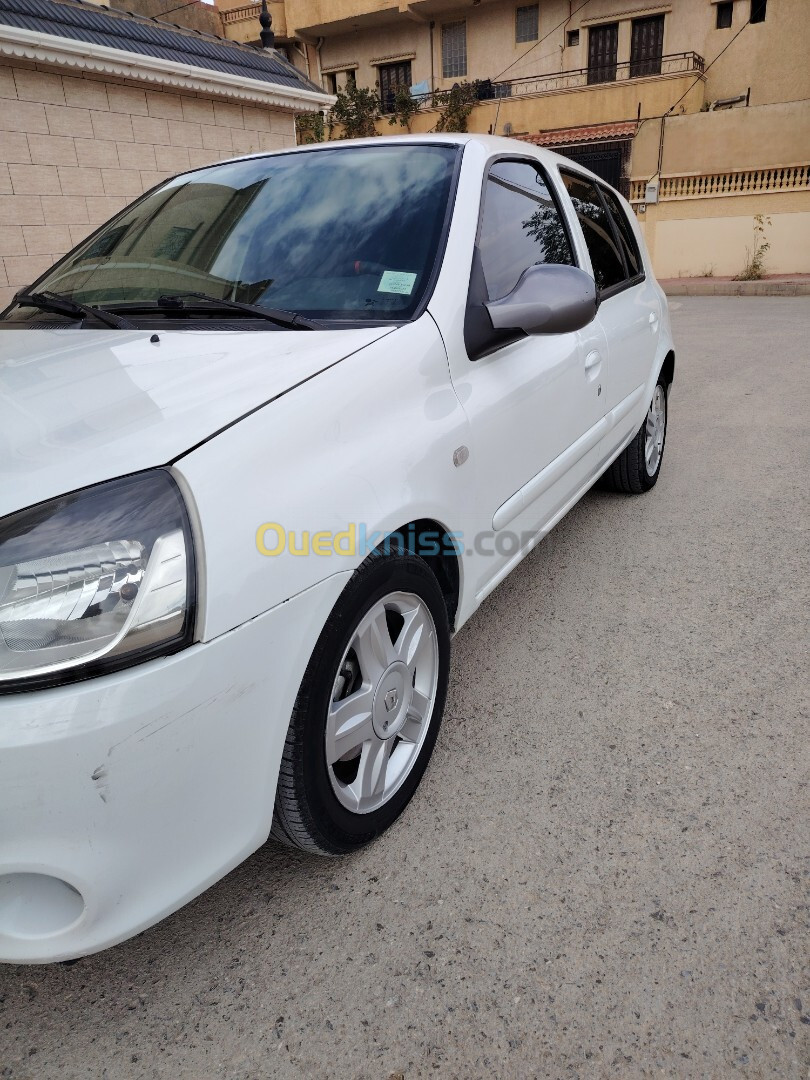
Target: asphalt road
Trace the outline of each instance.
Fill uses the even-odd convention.
[[[810,991],[807,962],[808,746],[806,675],[809,299],[683,298],[672,303],[678,358],[667,449],[659,485],[640,499],[591,493],[493,595],[457,637],[445,725],[422,790],[388,836],[353,858],[326,862],[267,846],[199,900],[134,941],[67,967],[0,968],[0,1077],[110,1078],[419,1077],[807,1077],[810,1064]]]

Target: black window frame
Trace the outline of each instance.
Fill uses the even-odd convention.
[[[615,20],[611,22],[597,24],[588,27],[587,85],[596,85],[616,82],[618,72],[618,49],[619,21]],[[594,62],[596,50],[595,45],[597,38],[601,33],[605,38],[612,37],[612,50],[610,58],[601,63]]]
[[[629,79],[648,77],[661,74],[662,61],[664,53],[663,45],[666,26],[666,14],[660,13],[654,15],[637,18],[631,21],[631,49],[629,73]],[[655,29],[661,33],[650,34],[650,38],[656,46],[656,52],[647,54],[643,46],[650,43],[644,41],[644,26]]]
[[[609,190],[617,202],[619,209],[623,211],[619,193],[597,179],[579,171],[562,166],[559,170],[562,185],[565,190],[573,215],[582,234],[593,271],[593,264],[579,217],[568,192],[563,178],[567,175],[580,182],[588,184],[596,190],[599,200],[608,220],[615,244],[620,254],[625,276],[623,280],[603,290],[597,289],[598,302],[600,303],[615,296],[629,288],[635,287],[646,279],[646,274],[642,252],[631,227],[631,235],[633,235],[641,269],[638,273],[631,276],[624,249],[624,244],[608,204],[604,199],[603,190]]]
[[[412,60],[408,59],[389,63],[377,65],[377,78],[381,110],[384,115],[391,115],[394,111],[395,97],[397,88],[402,85],[413,86],[412,69]],[[407,68],[408,83],[399,80],[395,82],[389,80],[389,74],[394,75],[400,68],[402,72]],[[384,81],[388,84],[384,87]]]
[[[485,206],[485,195],[493,167],[502,162],[514,162],[530,166],[540,174],[561,220],[572,257],[571,265],[581,268],[581,262],[568,212],[562,201],[556,177],[536,158],[512,153],[492,155],[487,161],[484,170],[479,199],[479,206],[464,323],[464,340],[469,360],[473,362],[488,356],[513,343],[529,336],[523,330],[494,330],[483,305],[490,300],[481,262],[479,246]],[[531,192],[519,185],[498,178],[498,183],[531,197]]]
[[[751,0],[751,4],[749,21],[753,24],[758,24],[766,21],[767,13],[767,0]]]
[[[568,30],[566,36],[566,47],[570,48],[579,46],[580,42],[580,29],[575,29],[573,30]]]
[[[614,234],[618,235],[620,242],[620,246],[627,273],[627,281],[629,285],[634,285],[645,279],[644,263],[641,249],[632,226],[623,207],[617,197],[618,193],[608,185],[600,182],[597,186],[599,193],[613,227]],[[637,272],[631,275],[632,266],[627,262],[625,251],[626,245],[631,248],[636,257],[639,268]],[[627,226],[628,234],[626,237],[616,222],[616,214],[622,215]],[[615,215],[605,197],[609,196],[616,206],[616,213]]]
[[[733,23],[733,13],[734,5],[733,0],[724,0],[716,4],[716,29],[728,29],[732,27]]]

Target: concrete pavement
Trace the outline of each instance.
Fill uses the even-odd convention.
[[[643,498],[591,493],[490,598],[457,637],[445,723],[423,788],[390,834],[355,857],[327,862],[267,846],[193,904],[135,940],[67,967],[0,968],[0,1078],[342,1078],[807,1077],[810,1012],[807,960],[809,775],[806,676],[809,299],[684,298],[672,302],[678,356],[667,447],[660,484]]]

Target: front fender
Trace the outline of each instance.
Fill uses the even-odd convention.
[[[427,314],[353,355],[246,418],[181,459],[174,467],[196,520],[196,538],[202,570],[199,635],[208,641],[337,573],[357,568],[368,551],[359,542],[362,533],[383,535],[414,519],[433,518],[455,532],[471,528],[474,502],[471,470],[453,466],[453,451],[468,440],[468,423],[450,382],[446,352],[432,317]]]

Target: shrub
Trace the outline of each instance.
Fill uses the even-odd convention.
[[[330,139],[334,128],[339,125],[343,129],[340,138],[346,139],[376,136],[378,134],[375,124],[380,119],[381,101],[375,90],[351,85],[338,91],[336,102],[329,114]]]
[[[754,246],[746,248],[746,261],[742,272],[733,279],[739,281],[760,280],[764,275],[764,259],[771,246],[766,237],[765,229],[772,225],[770,217],[759,214],[753,218]]]
[[[323,114],[318,112],[300,114],[296,117],[295,124],[298,145],[304,145],[323,142],[325,137],[325,127]]]
[[[410,87],[403,85],[399,85],[395,88],[392,114],[389,118],[389,125],[393,126],[398,124],[411,132],[411,120],[420,111],[421,103],[419,99],[412,96]]]
[[[450,90],[434,95],[434,104],[443,105],[443,109],[435,128],[436,132],[467,132],[467,122],[472,110],[478,99],[478,87],[476,83],[461,82],[454,85]]]

